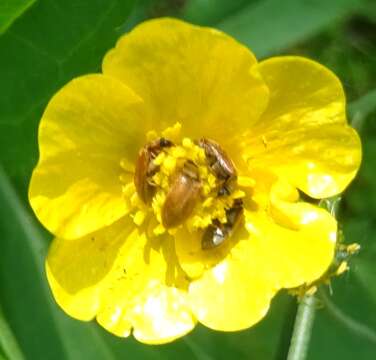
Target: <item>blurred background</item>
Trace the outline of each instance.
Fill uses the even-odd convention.
[[[44,274],[44,259],[51,237],[35,220],[27,200],[27,189],[31,172],[38,159],[37,130],[42,112],[53,93],[72,78],[82,74],[100,71],[101,57],[114,45],[117,38],[145,19],[163,16],[178,17],[197,24],[213,26],[226,32],[251,48],[259,59],[278,54],[295,54],[309,57],[332,69],[342,80],[347,94],[349,119],[361,133],[364,155],[360,174],[342,198],[340,218],[346,243],[359,242],[362,247],[361,252],[352,259],[350,271],[333,281],[331,286],[321,292],[308,356],[308,360],[343,359],[371,360],[376,358],[376,106],[376,1],[369,0],[82,0],[0,0],[0,359],[91,359],[230,359],[280,360],[286,357],[296,309],[296,300],[282,292],[273,301],[270,312],[262,322],[248,330],[236,333],[218,333],[199,326],[189,335],[171,344],[158,346],[143,345],[131,338],[121,339],[111,335],[95,324],[78,322],[65,315],[56,305],[50,293]]]

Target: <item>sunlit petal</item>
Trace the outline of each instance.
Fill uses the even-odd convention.
[[[140,110],[141,100],[130,89],[115,79],[101,75],[88,75],[73,80],[64,87],[51,99],[40,123],[39,138],[40,159],[33,173],[29,190],[30,202],[41,223],[56,235],[66,238],[77,238],[110,224],[118,219],[128,211],[123,199],[119,177],[122,171],[120,164],[121,158],[128,158],[133,163],[138,150],[145,138],[145,130],[140,118]]]
[[[147,21],[138,26],[119,40],[116,47],[107,54],[103,62],[103,73],[120,79],[142,97],[148,107],[149,112],[147,120],[157,132],[180,121],[184,134],[193,138],[209,137],[226,143],[231,136],[238,135],[260,116],[267,104],[268,92],[257,70],[255,57],[248,49],[220,31],[209,28],[194,26],[176,19],[165,18]]]
[[[301,57],[277,57],[260,62],[259,69],[270,91],[270,100],[266,110],[257,123],[251,130],[247,140],[246,155],[250,168],[261,166],[274,170],[279,176],[283,176],[294,185],[314,198],[328,197],[342,192],[354,177],[360,165],[361,151],[359,136],[353,129],[346,125],[345,104],[345,99],[342,86],[337,77],[329,70],[316,62]]]

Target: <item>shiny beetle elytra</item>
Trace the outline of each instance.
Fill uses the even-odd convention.
[[[236,180],[237,176],[236,169],[232,161],[221,147],[221,146],[214,141],[206,138],[201,138],[197,143],[200,147],[204,149],[205,154],[208,165],[211,171],[216,177],[220,182],[220,187],[218,191],[219,196],[229,195],[232,191],[231,187],[232,183]]]
[[[225,224],[220,223],[216,218],[212,224],[207,227],[203,234],[201,242],[201,246],[203,250],[207,250],[215,248],[221,245],[227,239],[232,235],[241,221],[243,212],[243,204],[242,200],[238,199],[233,203],[232,207],[226,210],[226,220],[227,220]]]
[[[191,214],[199,198],[202,185],[199,178],[198,168],[192,161],[187,160],[184,164],[181,170],[178,171],[174,177],[169,191],[162,209],[162,223],[165,228],[172,228],[177,226],[184,222]]]
[[[171,141],[164,138],[159,138],[145,145],[139,152],[138,157],[136,162],[134,180],[136,190],[141,200],[146,204],[150,203],[154,195],[156,190],[155,185],[152,180],[153,175],[159,170],[159,166],[156,166],[153,161],[158,155],[162,150],[163,148],[170,147],[174,145]]]

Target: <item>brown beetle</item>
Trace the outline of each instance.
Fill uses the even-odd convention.
[[[209,167],[212,172],[221,183],[218,193],[219,196],[228,195],[232,192],[232,183],[236,180],[237,176],[236,169],[232,161],[218,143],[212,140],[201,138],[197,143],[200,147],[204,149],[206,157],[207,162]]]
[[[155,165],[153,161],[158,155],[162,150],[163,148],[170,147],[174,145],[171,141],[164,138],[159,138],[144,146],[139,152],[138,157],[136,162],[134,180],[136,190],[139,196],[144,203],[148,204],[152,199],[156,190],[155,185],[152,180],[153,174],[154,176],[159,169],[159,166]]]
[[[242,218],[243,208],[243,204],[242,200],[238,199],[234,201],[233,205],[230,209],[226,210],[226,218],[227,220],[225,224],[220,223],[216,218],[212,224],[207,227],[202,237],[201,246],[203,250],[213,249],[220,245],[233,234],[237,227],[240,223]]]
[[[177,226],[184,222],[191,214],[199,198],[202,185],[199,178],[198,168],[192,161],[188,160],[184,163],[183,168],[175,175],[170,189],[168,193],[164,204],[162,208],[162,223],[165,228],[172,228]]]

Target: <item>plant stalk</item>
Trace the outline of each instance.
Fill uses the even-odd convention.
[[[297,313],[295,320],[293,332],[289,349],[287,360],[305,360],[307,355],[308,347],[310,340],[317,302],[317,298],[313,295],[305,295],[298,306]]]

